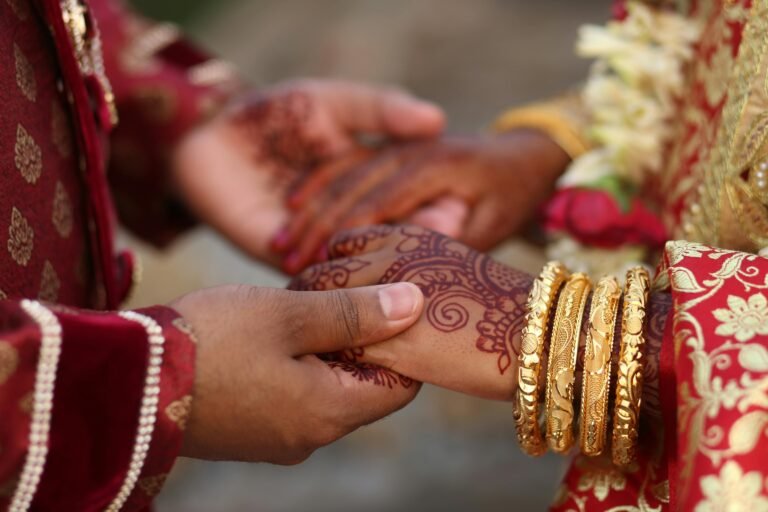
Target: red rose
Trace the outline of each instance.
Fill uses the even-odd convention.
[[[661,248],[667,239],[666,230],[658,217],[644,205],[640,199],[632,198],[628,211],[623,211],[615,199],[605,190],[572,187],[557,191],[544,208],[544,227],[548,233],[567,233],[581,244],[606,248],[616,247],[624,245],[641,245],[653,248]]]

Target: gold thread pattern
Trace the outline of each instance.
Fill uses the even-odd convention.
[[[73,215],[71,202],[66,190],[60,181],[57,181],[55,188],[52,215],[51,220],[58,234],[63,238],[67,238],[71,234],[73,226]]]
[[[181,431],[185,430],[192,408],[192,395],[187,395],[179,399],[174,401],[167,406],[165,410],[166,416],[178,426]]]
[[[35,102],[37,93],[37,85],[33,67],[18,45],[15,42],[13,46],[14,52],[16,79],[17,84],[24,96],[31,102]]]
[[[616,278],[607,276],[600,279],[594,292],[589,317],[589,323],[584,354],[583,382],[582,386],[580,444],[581,452],[589,456],[600,455],[605,449],[608,418],[608,402],[610,391],[611,365],[615,326],[621,292]]]
[[[53,266],[47,259],[44,263],[41,280],[40,289],[38,295],[40,301],[55,302],[58,300],[59,292],[61,285],[59,278]]]
[[[15,206],[12,210],[11,222],[8,229],[9,237],[7,243],[7,248],[11,256],[16,263],[22,266],[26,266],[31,258],[34,245],[34,232],[27,220]]]
[[[539,421],[539,398],[542,386],[540,377],[543,351],[549,328],[549,321],[556,297],[562,285],[568,277],[568,270],[560,262],[549,262],[543,269],[539,277],[535,280],[527,301],[527,312],[522,333],[521,351],[519,355],[518,386],[514,410],[514,415],[518,440],[523,451],[533,457],[545,453],[546,448]]]
[[[51,105],[51,130],[52,140],[59,154],[64,158],[71,156],[73,146],[71,129],[66,114],[59,101],[54,99]]]
[[[650,285],[650,279],[647,271],[641,267],[636,267],[627,272],[621,324],[621,345],[618,363],[614,408],[612,438],[612,458],[615,465],[624,467],[635,461],[635,451],[638,438],[639,419],[643,382],[643,347],[645,343],[644,328]]]
[[[28,183],[33,184],[38,180],[42,172],[42,153],[40,147],[22,125],[18,123],[17,128],[15,147],[14,149],[15,155],[15,163],[16,167],[23,177]]]
[[[578,357],[579,337],[584,310],[591,286],[589,278],[584,273],[575,273],[568,279],[559,298],[551,335],[548,365],[548,374],[546,386],[546,410],[547,442],[550,449],[557,453],[566,453],[574,445],[574,407],[573,403],[575,372]]]
[[[0,385],[4,384],[15,372],[18,366],[19,357],[16,348],[7,341],[0,340]]]

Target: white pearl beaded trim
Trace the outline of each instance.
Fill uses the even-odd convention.
[[[121,317],[141,324],[147,332],[149,344],[149,362],[146,374],[142,400],[141,404],[138,430],[127,475],[118,493],[110,505],[106,508],[106,512],[117,512],[124,505],[134,488],[142,471],[148,453],[157,415],[160,387],[160,374],[163,357],[165,339],[160,326],[150,317],[131,311],[119,312]]]
[[[31,425],[29,439],[29,446],[24,465],[9,508],[9,512],[25,512],[29,509],[41,479],[48,452],[48,442],[53,403],[54,387],[61,349],[62,340],[60,323],[52,312],[37,301],[24,300],[20,303],[22,308],[38,325],[41,332],[41,341],[34,388]]]

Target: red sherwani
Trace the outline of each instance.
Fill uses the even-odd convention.
[[[217,67],[193,47],[179,40],[171,27],[150,25],[107,0],[92,1],[88,7],[75,0],[0,0],[0,202],[0,446],[0,510],[12,505],[14,510],[135,510],[145,508],[160,488],[177,455],[191,403],[195,350],[190,330],[172,309],[160,306],[129,313],[115,312],[129,291],[133,280],[133,258],[128,252],[115,253],[113,191],[122,221],[136,232],[154,243],[163,243],[191,220],[174,199],[166,169],[167,153],[176,140],[224,96],[226,87],[217,82]],[[122,121],[115,129],[117,110]]]

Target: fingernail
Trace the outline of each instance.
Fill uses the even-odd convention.
[[[300,255],[296,250],[287,256],[283,261],[283,265],[284,269],[290,273],[295,273],[298,269],[299,259]]]
[[[327,261],[329,256],[328,250],[326,246],[324,246],[320,248],[316,254],[315,261],[319,263]]]
[[[420,291],[416,286],[410,283],[395,283],[397,284],[388,285],[380,289],[378,293],[381,307],[386,318],[390,320],[400,320],[410,317],[415,311],[417,307],[419,299]]]
[[[288,241],[288,232],[287,228],[281,228],[273,237],[271,243],[273,248],[277,250],[284,249]]]

